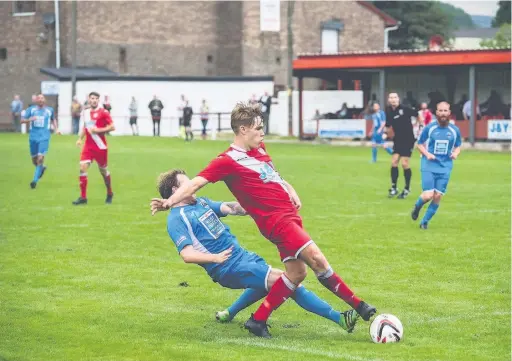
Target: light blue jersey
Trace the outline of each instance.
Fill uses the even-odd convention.
[[[24,118],[27,120],[35,116],[35,120],[31,122],[30,135],[29,139],[32,141],[36,141],[40,142],[49,140],[51,135],[50,129],[51,121],[55,119],[54,112],[53,108],[47,106],[41,107],[33,105],[28,108],[25,112]]]
[[[383,123],[386,123],[386,116],[384,111],[380,110],[379,112],[375,113],[372,114],[373,126],[373,128],[374,132],[375,132],[379,130]]]
[[[437,121],[433,121],[424,128],[418,140],[418,144],[425,144],[427,151],[437,157],[433,160],[428,160],[426,157],[422,156],[421,161],[421,172],[444,173],[450,173],[453,166],[453,161],[450,157],[454,149],[461,146],[461,138],[460,131],[458,127],[450,123],[443,128]]]
[[[231,257],[225,262],[221,264],[210,263],[201,265],[207,272],[214,281],[218,282],[230,269],[232,265],[240,261],[240,259],[250,253],[242,248],[228,226],[220,221],[219,217],[224,217],[220,209],[222,202],[215,202],[207,198],[202,197],[197,199],[195,204],[172,208],[168,215],[167,228],[169,235],[177,247],[178,252],[182,252],[183,248],[190,245],[197,251],[210,254],[217,254],[230,248],[233,247]]]

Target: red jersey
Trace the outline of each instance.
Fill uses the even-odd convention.
[[[221,180],[225,182],[228,187],[240,204],[255,221],[263,235],[268,237],[276,224],[285,216],[298,216],[298,212],[292,202],[284,181],[275,169],[271,159],[267,153],[264,143],[258,148],[247,151],[232,144],[229,148],[215,159],[202,171],[198,175],[213,183]]]
[[[94,127],[98,128],[102,128],[108,125],[112,124],[112,119],[109,112],[103,108],[99,107],[95,109],[90,108],[84,110],[82,114],[82,118],[84,123],[85,135],[86,140],[85,141],[84,148],[95,150],[107,150],[107,145],[106,138],[104,133],[100,134],[91,134],[89,130]]]
[[[424,123],[424,126],[428,125],[432,120],[432,114],[429,109],[425,109],[427,110],[420,110],[420,114],[422,115]]]

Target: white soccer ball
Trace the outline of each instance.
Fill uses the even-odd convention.
[[[403,326],[400,320],[396,316],[389,314],[381,314],[376,317],[371,324],[369,332],[373,342],[376,343],[395,343],[400,341],[403,337]]]

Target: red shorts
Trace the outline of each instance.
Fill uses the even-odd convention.
[[[281,259],[284,263],[289,260],[297,259],[301,251],[313,242],[308,233],[304,230],[301,217],[297,215],[298,216],[289,216],[282,219],[276,224],[269,237],[270,241],[276,245],[279,251]]]
[[[93,161],[97,162],[99,167],[102,168],[106,168],[107,166],[108,150],[106,149],[102,150],[98,149],[84,148],[83,149],[81,154],[80,163],[92,163]]]

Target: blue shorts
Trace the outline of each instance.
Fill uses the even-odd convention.
[[[42,155],[44,156],[48,152],[49,146],[49,139],[44,139],[46,140],[29,140],[29,144],[31,157],[34,157],[38,155]]]
[[[267,290],[267,280],[270,273],[271,267],[267,264],[263,258],[256,254],[251,252],[245,252],[241,259],[237,260],[236,263],[229,268],[218,278],[217,282],[222,286],[233,289],[243,289],[250,288]]]
[[[374,132],[371,139],[372,143],[379,144],[383,144],[384,142],[384,138],[383,140],[382,134],[379,134]]]
[[[422,171],[422,187],[423,191],[430,191],[434,190],[441,194],[445,194],[449,181],[450,177],[450,173],[436,173],[428,171]]]

